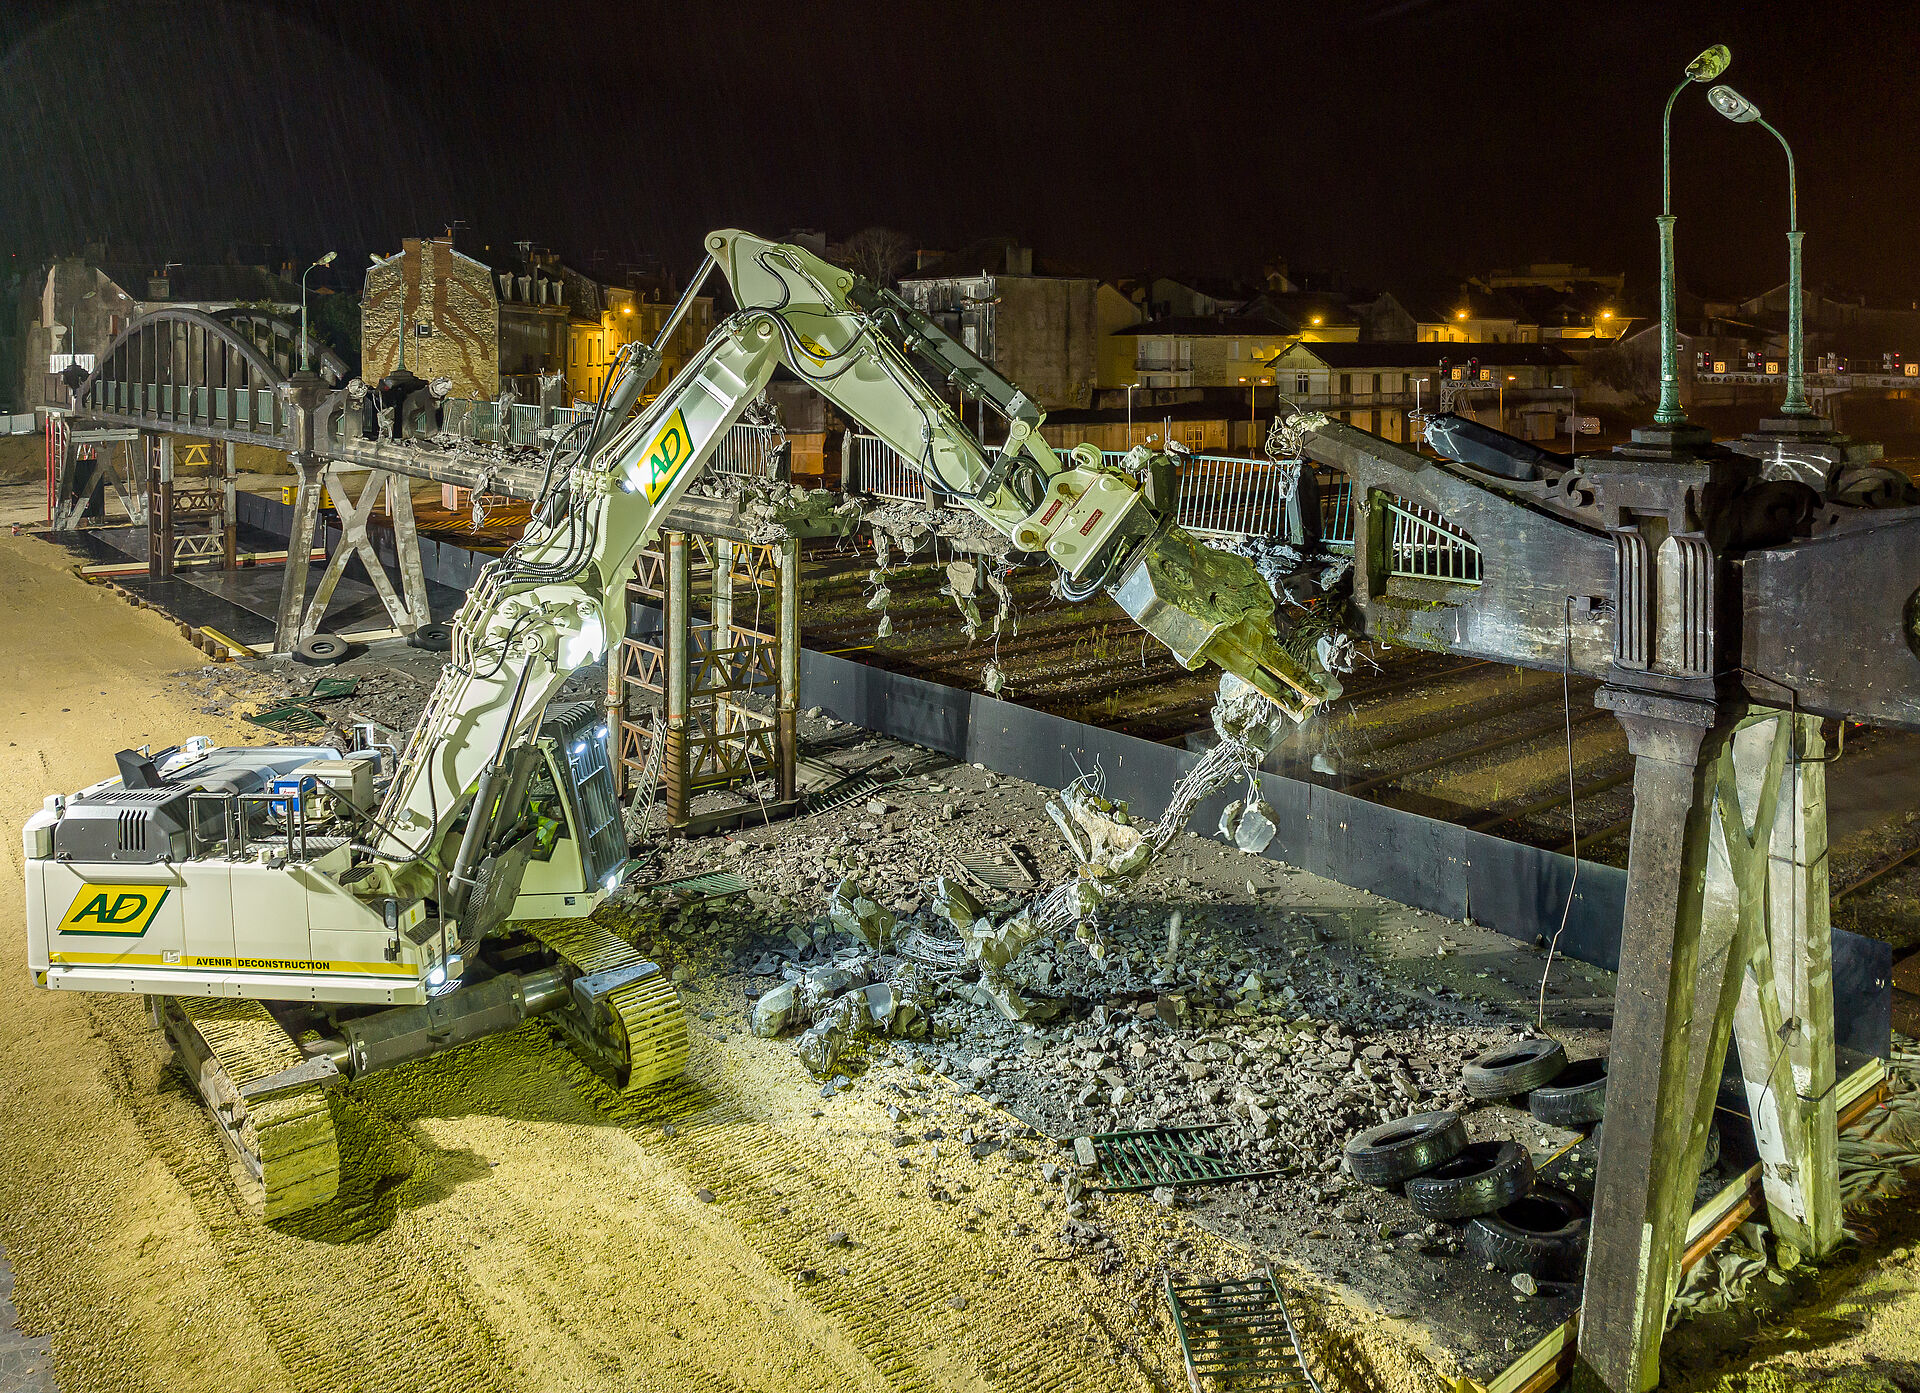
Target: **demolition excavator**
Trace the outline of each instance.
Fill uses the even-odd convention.
[[[796,247],[726,230],[707,238],[707,258],[653,345],[632,345],[595,413],[553,441],[526,534],[483,573],[454,621],[450,659],[403,750],[357,733],[352,747],[216,747],[200,736],[171,748],[121,751],[115,775],[70,795],[52,795],[24,827],[30,970],[50,990],[145,993],[233,1153],[234,1171],[257,1211],[272,1219],[326,1204],[339,1186],[339,1159],[327,1089],[544,1017],[615,1090],[638,1090],[679,1075],[688,1043],[679,1000],[662,970],[591,917],[626,868],[628,848],[612,782],[609,728],[593,704],[551,702],[570,673],[601,658],[626,627],[624,586],[638,556],[736,421],[783,366],[921,468],[931,492],[1004,533],[1019,564],[1052,566],[1068,600],[1106,593],[1191,669],[1211,661],[1247,680],[1297,720],[1337,689],[1305,648],[1283,644],[1269,587],[1247,559],[1206,546],[1174,524],[1178,473],[1168,456],[1140,448],[1115,465],[1086,445],[1059,454],[1040,436],[1041,408],[906,301]],[[667,342],[716,267],[739,305],[659,395],[640,405]],[[1004,441],[990,448],[962,424],[967,400],[981,401],[1005,422]]]

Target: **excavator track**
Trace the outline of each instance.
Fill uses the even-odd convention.
[[[630,1094],[679,1076],[685,1069],[688,1042],[687,1025],[680,1001],[665,972],[647,961],[632,945],[590,919],[551,919],[519,925],[585,975],[644,965],[654,970],[611,991],[591,1015],[573,1003],[550,1017],[585,1061],[616,1090]]]
[[[166,1028],[237,1162],[234,1172],[247,1205],[271,1222],[331,1202],[339,1187],[339,1153],[333,1120],[322,1080],[298,1078],[311,1064],[271,1014],[258,1001],[226,998],[154,997],[155,1019]],[[269,1092],[249,1096],[251,1088],[276,1079]]]

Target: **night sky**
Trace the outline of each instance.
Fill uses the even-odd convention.
[[[1373,0],[1352,4],[773,4],[396,3],[197,0],[7,1],[0,11],[0,249],[28,257],[102,236],[184,258],[216,256],[232,242],[275,242],[304,257],[331,246],[353,259],[462,219],[480,242],[532,238],[570,256],[692,264],[708,227],[852,229],[884,222],[935,248],[1011,232],[1051,257],[1098,273],[1248,271],[1275,257],[1397,289],[1432,285],[1470,271],[1549,258],[1626,271],[1644,296],[1653,271],[1660,105],[1691,55],[1715,39],[1733,48],[1731,82],[1797,145],[1809,278],[1894,300],[1920,299],[1919,10],[1842,4],[1538,4],[1482,0]],[[1760,128],[1724,122],[1692,87],[1675,114],[1682,278],[1700,291],[1752,293],[1785,279],[1786,176],[1781,150]]]

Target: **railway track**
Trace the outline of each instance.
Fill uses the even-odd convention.
[[[1360,671],[1343,680],[1346,692],[1300,731],[1269,767],[1349,793],[1529,844],[1566,851],[1577,829],[1581,853],[1608,861],[1623,858],[1631,811],[1630,764],[1618,726],[1592,704],[1593,682],[1570,682],[1564,695],[1558,674],[1528,672],[1488,662],[1406,650],[1370,651]],[[1216,677],[1186,671],[1102,598],[1071,608],[1050,599],[1043,575],[1020,571],[1013,579],[1018,631],[968,639],[937,564],[901,567],[889,572],[891,635],[876,637],[877,612],[866,609],[866,561],[841,552],[817,555],[818,574],[809,572],[803,637],[812,649],[841,652],[887,670],[980,691],[990,661],[1005,675],[1002,698],[1143,738],[1182,746],[1209,733]],[[1569,813],[1567,746],[1573,744],[1573,791]]]

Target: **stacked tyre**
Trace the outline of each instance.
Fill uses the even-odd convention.
[[[1432,1112],[1384,1123],[1355,1135],[1344,1150],[1347,1167],[1356,1178],[1380,1188],[1401,1190],[1415,1211],[1429,1220],[1463,1224],[1467,1250],[1499,1270],[1550,1282],[1577,1281],[1584,1256],[1588,1220],[1585,1208],[1572,1193],[1537,1184],[1532,1159],[1523,1143],[1493,1140],[1469,1144],[1461,1118],[1453,1112]],[[1538,1119],[1566,1128],[1597,1123],[1603,1111],[1606,1067],[1604,1058],[1570,1065],[1559,1043],[1543,1038],[1487,1053],[1465,1067],[1465,1085],[1471,1097],[1491,1101],[1527,1096],[1530,1110]]]

